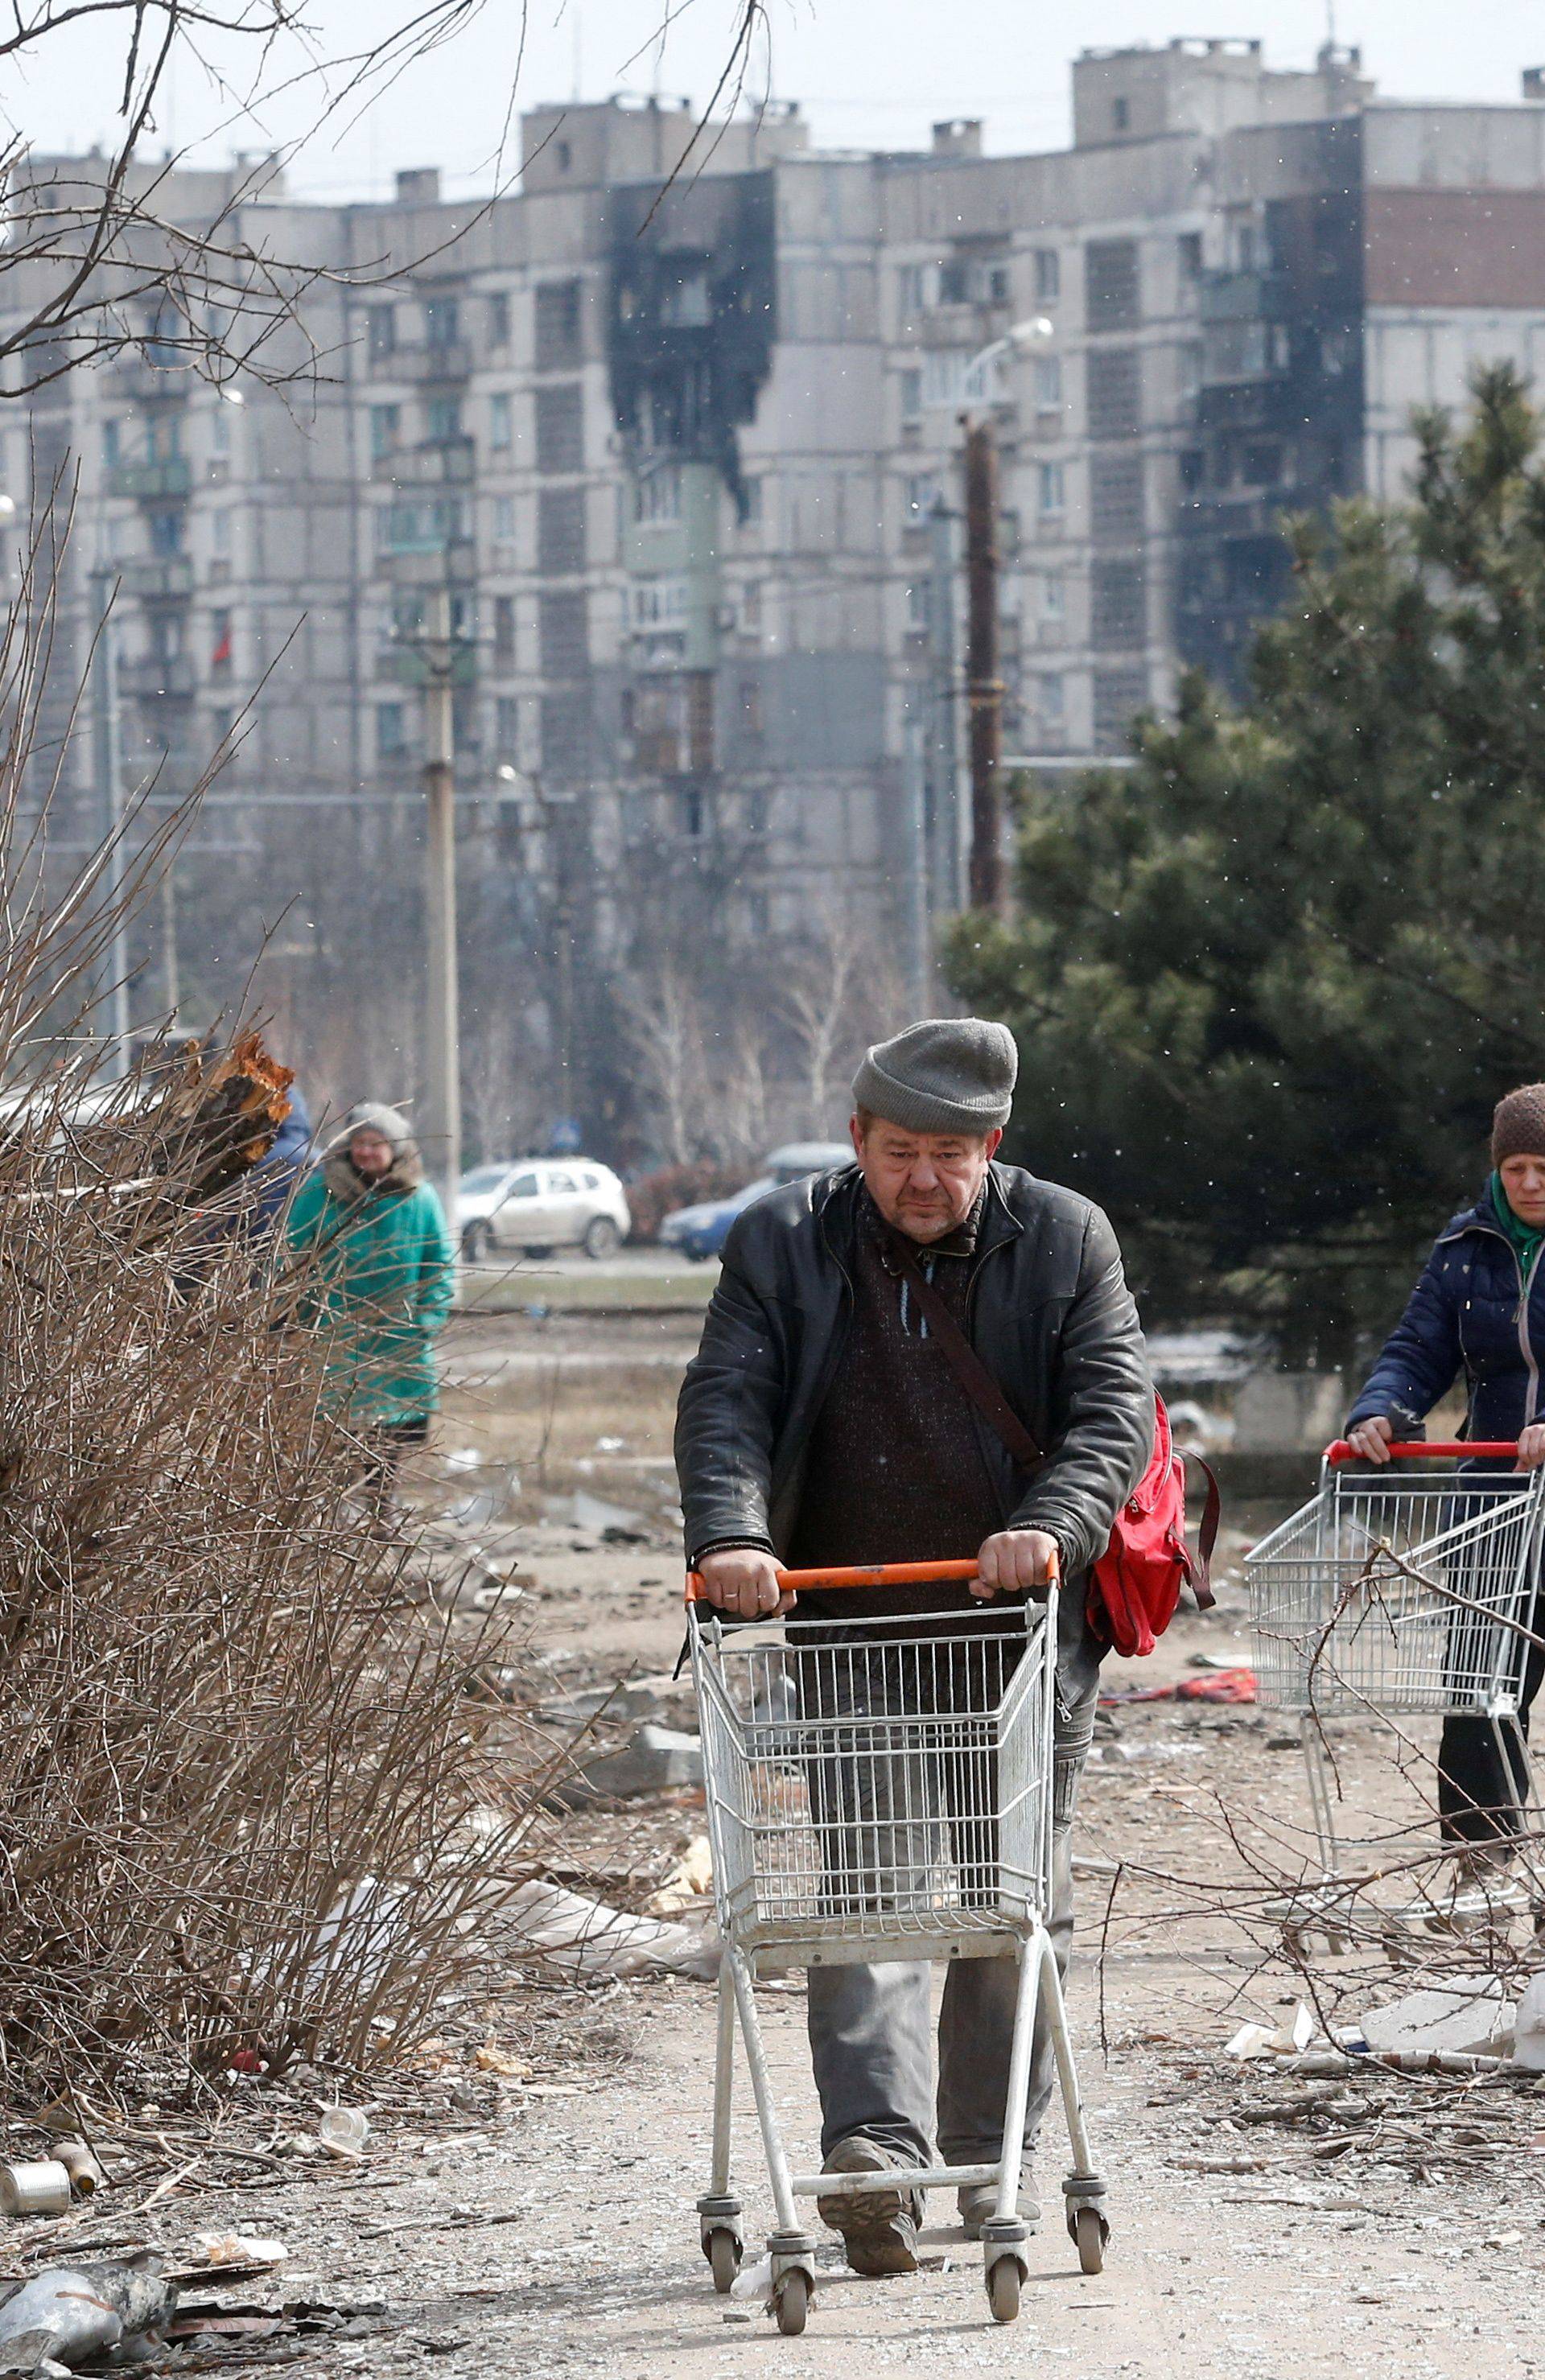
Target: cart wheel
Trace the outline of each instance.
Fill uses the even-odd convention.
[[[722,2295],[729,2293],[742,2260],[742,2251],[740,2240],[730,2229],[719,2228],[711,2231],[706,2244],[715,2291]]]
[[[1081,2205],[1077,2211],[1074,2220],[1074,2237],[1081,2271],[1087,2275],[1097,2275],[1102,2271],[1106,2227],[1097,2207]]]
[[[782,2275],[775,2285],[774,2303],[778,2328],[785,2336],[798,2336],[805,2330],[810,2293],[809,2277],[799,2269],[790,2269]]]
[[[987,2292],[992,2318],[1000,2324],[1011,2323],[1017,2318],[1020,2309],[1022,2269],[1017,2257],[1011,2253],[999,2256],[988,2269],[986,2277]]]

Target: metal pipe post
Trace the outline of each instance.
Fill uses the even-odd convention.
[[[439,1190],[455,1241],[456,1193],[461,1169],[454,759],[453,645],[449,590],[441,587],[431,594],[424,687],[426,825],[426,932],[427,982],[424,1090],[418,1132],[429,1177]]]
[[[111,930],[105,952],[105,1028],[110,1045],[106,1071],[116,1078],[128,1072],[129,1026],[128,919],[124,913],[123,774],[114,609],[117,584],[116,572],[103,563],[91,572],[93,601],[99,622],[94,660],[94,761],[106,856],[103,881],[111,911]]]
[[[998,637],[997,462],[991,426],[987,421],[967,421],[965,452],[967,601],[967,683],[971,787],[970,905],[994,915],[1004,908],[1005,885],[1002,851],[1003,817],[1000,770],[1004,687],[1000,674]]]

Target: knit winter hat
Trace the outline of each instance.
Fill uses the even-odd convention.
[[[1017,1052],[1013,1035],[1003,1024],[970,1017],[924,1020],[869,1050],[853,1080],[854,1105],[902,1128],[923,1133],[984,1135],[1007,1123],[1017,1071]]]
[[[1545,1158],[1545,1082],[1517,1087],[1498,1102],[1494,1111],[1491,1139],[1492,1166],[1498,1168],[1510,1157],[1525,1155]]]
[[[386,1104],[368,1101],[356,1104],[347,1111],[339,1138],[346,1145],[358,1132],[371,1131],[381,1135],[399,1153],[414,1146],[412,1129],[408,1120],[400,1111]]]

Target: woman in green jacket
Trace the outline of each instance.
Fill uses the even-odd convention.
[[[446,1220],[435,1189],[424,1180],[422,1162],[406,1118],[390,1106],[366,1102],[350,1110],[340,1139],[295,1195],[287,1222],[287,1241],[312,1278],[311,1311],[335,1338],[329,1368],[347,1377],[348,1415],[371,1439],[379,1486],[388,1491],[404,1451],[424,1443],[439,1393],[432,1342],[445,1321],[455,1291],[455,1256]]]

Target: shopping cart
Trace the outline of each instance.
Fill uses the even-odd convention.
[[[732,2189],[730,2140],[736,2025],[738,2020],[772,2192],[776,2226],[767,2240],[775,2317],[785,2335],[802,2332],[815,2281],[815,2240],[799,2225],[797,2200],[874,2190],[873,2173],[791,2173],[772,2098],[752,1984],[759,1972],[837,1963],[1016,1956],[1020,1968],[999,2162],[906,2169],[907,2187],[996,2186],[996,2212],[982,2229],[986,2288],[993,2318],[1013,2320],[1028,2269],[1018,2197],[1036,2006],[1044,1992],[1074,2162],[1064,2187],[1068,2224],[1084,2272],[1100,2271],[1107,2235],[1102,2184],[1091,2163],[1057,1970],[1046,1925],[1050,1888],[1056,1580],[1042,1601],[1004,1611],[1002,1630],[983,1628],[984,1614],[882,1621],[855,1606],[853,1620],[725,1621],[705,1602],[695,1576],[687,1585],[692,1668],[700,1713],[717,1914],[724,1947],[720,1973],[711,2186],[699,2204],[702,2243],[718,2291],[729,2290],[742,2256],[741,2201]],[[974,1562],[953,1561],[779,1573],[785,1589],[868,1587],[971,1579]]]
[[[1507,1738],[1522,1759],[1523,1739],[1515,1725],[1545,1527],[1545,1470],[1516,1473],[1515,1441],[1393,1443],[1390,1466],[1373,1466],[1340,1439],[1326,1449],[1317,1496],[1255,1546],[1245,1560],[1251,1593],[1259,1702],[1298,1717],[1323,1877],[1336,1879],[1347,1844],[1338,1842],[1325,1723],[1359,1715],[1382,1719],[1463,1713],[1489,1721],[1496,1735],[1502,1776],[1508,1776]],[[1457,1462],[1496,1462],[1497,1470],[1453,1470]]]

